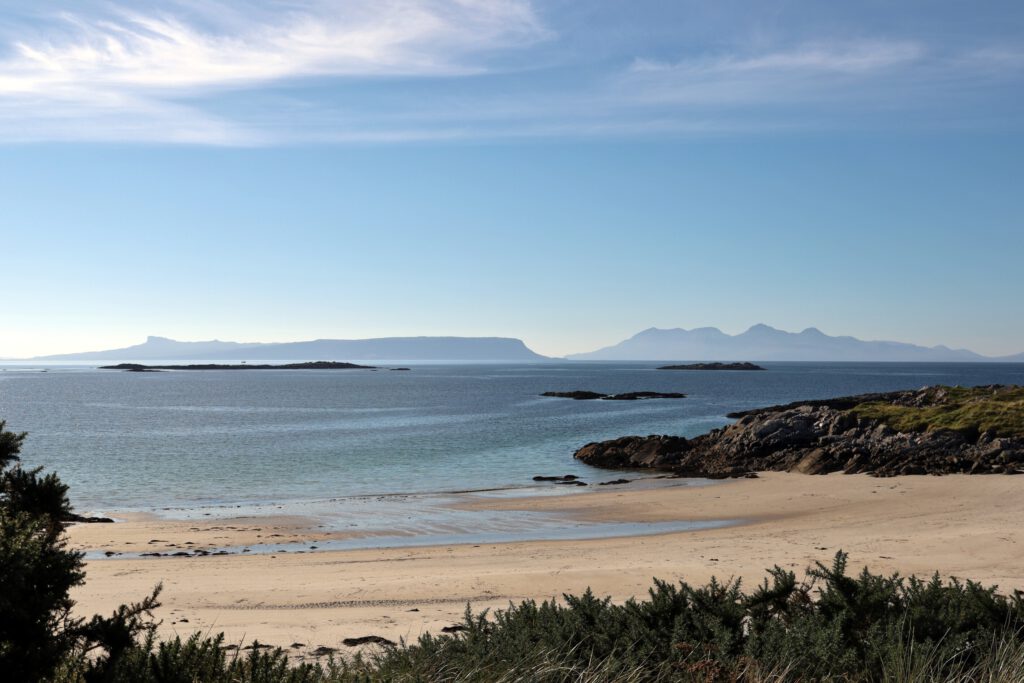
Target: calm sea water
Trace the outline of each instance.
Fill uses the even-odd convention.
[[[73,501],[79,510],[129,510],[194,509],[210,506],[298,503],[372,494],[422,493],[530,485],[536,474],[578,474],[593,482],[610,476],[575,463],[571,453],[586,442],[631,434],[671,433],[692,436],[727,422],[726,412],[802,399],[945,384],[1024,383],[1023,364],[827,364],[767,363],[767,372],[676,372],[655,370],[657,363],[575,363],[524,365],[414,365],[412,371],[236,371],[125,373],[71,365],[0,364],[0,416],[11,429],[30,432],[23,455],[25,463],[55,470],[71,485]],[[687,399],[628,402],[575,401],[539,397],[542,391],[577,389],[612,392],[643,390],[686,392]]]

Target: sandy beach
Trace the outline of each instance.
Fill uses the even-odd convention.
[[[545,599],[588,588],[617,600],[644,595],[653,577],[697,583],[714,576],[757,582],[775,564],[800,572],[813,560],[828,560],[840,548],[850,553],[852,567],[904,573],[942,573],[999,585],[1005,591],[1024,587],[1024,480],[1010,475],[876,478],[859,475],[810,476],[769,472],[756,479],[731,480],[708,486],[630,490],[629,485],[572,496],[469,499],[459,505],[470,509],[547,511],[580,520],[642,523],[679,520],[735,520],[729,527],[669,534],[582,540],[216,556],[89,560],[86,585],[73,592],[79,614],[108,613],[119,603],[141,598],[159,582],[163,582],[162,635],[224,632],[231,643],[255,640],[288,648],[299,657],[321,646],[340,648],[343,638],[371,635],[410,639],[458,622],[468,602],[477,610],[502,607],[525,598]],[[295,542],[297,551],[334,537],[317,526],[317,520],[298,517],[259,517],[180,522],[135,514],[121,523],[75,525],[68,531],[73,546],[84,550],[120,552],[181,552],[206,545],[237,546],[265,542]]]

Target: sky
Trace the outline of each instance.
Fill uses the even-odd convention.
[[[961,347],[992,355],[1024,352],[1024,6],[1019,2],[630,1],[506,0],[44,1],[0,2],[0,358],[123,347],[155,334],[185,340],[281,341],[416,335],[513,336],[543,354],[560,355],[611,345],[648,327],[717,327],[734,334],[760,322],[795,331],[814,325],[827,333]]]

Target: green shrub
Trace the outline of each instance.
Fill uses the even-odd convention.
[[[84,581],[82,554],[68,549],[64,535],[65,521],[71,513],[66,487],[55,474],[42,475],[41,468],[26,470],[20,466],[20,451],[26,434],[7,431],[5,422],[0,421],[0,673],[6,681],[42,681],[51,678],[58,669],[67,670],[71,661],[90,655],[92,672],[97,676],[115,663],[120,654],[135,647],[139,636],[152,628],[152,623],[144,618],[157,604],[158,589],[141,603],[120,607],[110,618],[94,617],[87,622],[71,616],[70,590]]]

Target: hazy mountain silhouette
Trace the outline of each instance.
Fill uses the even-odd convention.
[[[548,359],[533,352],[520,339],[488,337],[401,337],[355,340],[340,340],[324,339],[300,342],[256,344],[218,341],[186,342],[151,336],[144,343],[120,349],[54,355],[38,357],[31,360],[286,360],[292,361],[315,360],[419,360],[446,361],[535,361]]]
[[[892,341],[863,341],[850,336],[829,336],[812,327],[797,333],[787,332],[762,324],[758,324],[737,335],[729,335],[712,326],[690,330],[649,328],[618,344],[587,353],[571,354],[568,358],[578,360],[612,360],[773,361],[844,361],[905,362],[1008,361],[1017,362],[1024,361],[1024,354],[996,358],[986,357],[965,349],[953,349],[943,346],[928,347]]]

